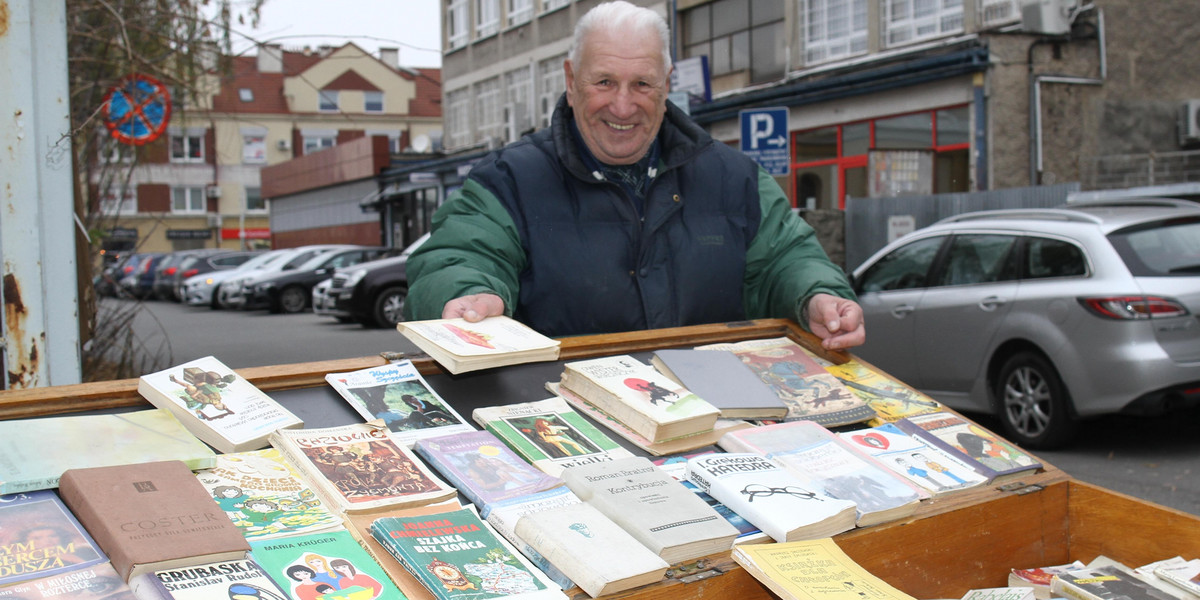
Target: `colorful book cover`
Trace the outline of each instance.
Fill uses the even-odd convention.
[[[558,477],[564,468],[579,464],[610,461],[616,458],[633,456],[632,452],[622,447],[576,412],[561,398],[551,398],[546,400],[474,409],[472,415],[474,420],[501,440],[520,456],[549,475]]]
[[[1027,453],[980,426],[951,412],[939,411],[904,418],[896,421],[895,425],[903,431],[956,456],[975,467],[991,481],[1006,479],[1041,468],[1041,463]]]
[[[824,363],[825,369],[836,377],[853,393],[867,403],[877,415],[866,424],[872,427],[895,421],[902,418],[941,410],[941,405],[930,397],[898,381],[866,366],[854,358],[842,364]]]
[[[60,576],[78,569],[107,562],[107,558],[95,542],[53,490],[41,490],[0,496],[0,586],[36,578]]]
[[[934,495],[978,486],[987,482],[986,478],[966,463],[903,432],[890,422],[873,428],[836,433],[852,446],[868,454],[887,467]]]
[[[417,440],[414,451],[437,471],[482,512],[492,503],[530,494],[562,485],[563,481],[536,468],[518,456],[490,431],[473,429],[473,431]]]
[[[259,540],[251,542],[251,557],[261,565],[271,579],[295,600],[389,600],[406,598],[383,570],[346,530],[295,536],[273,540]]]
[[[268,448],[240,453],[217,455],[217,466],[198,472],[197,477],[247,539],[264,539],[341,528],[342,519],[323,504],[312,489],[283,458],[276,448]]]
[[[351,372],[327,373],[326,380],[364,420],[381,419],[398,443],[411,447],[417,439],[476,430],[432,389],[408,359],[384,365]]]
[[[39,577],[0,587],[0,599],[19,600],[28,600],[52,598],[56,600],[135,600],[134,594],[108,561],[88,566],[76,566],[67,572]],[[286,600],[264,596],[261,600]]]
[[[161,598],[173,600],[289,600],[288,595],[269,577],[264,569],[254,560],[246,559],[216,562],[140,574],[130,580],[129,585],[136,597],[143,600],[147,598]]]

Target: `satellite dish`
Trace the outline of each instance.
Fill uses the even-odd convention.
[[[424,134],[420,134],[414,137],[411,145],[413,150],[420,153],[427,152],[431,146],[431,140],[429,136]]]

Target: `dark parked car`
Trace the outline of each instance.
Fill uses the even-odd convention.
[[[140,261],[119,281],[123,293],[137,299],[148,299],[153,293],[153,287],[156,269],[158,265],[167,255],[163,253],[146,253],[141,255]]]
[[[323,253],[296,267],[264,275],[247,284],[252,291],[245,308],[267,307],[271,312],[294,313],[306,310],[309,306],[313,286],[332,276],[336,269],[354,265],[384,256],[395,249],[384,247],[373,247],[357,246]]]
[[[238,250],[233,251],[222,251],[211,254],[194,255],[186,257],[178,267],[174,275],[173,296],[174,301],[180,301],[184,299],[183,293],[184,283],[190,277],[219,270],[234,269],[264,251]]]
[[[167,254],[165,258],[156,266],[154,279],[152,297],[162,300],[179,301],[175,294],[175,287],[176,276],[182,264],[189,258],[195,256],[206,256],[221,252],[218,248],[179,250]]]
[[[112,261],[107,263],[93,279],[93,287],[97,295],[103,297],[118,297],[124,294],[120,284],[121,279],[130,274],[145,256],[145,253],[136,253],[131,251],[117,257]]]
[[[410,254],[429,238],[427,232],[396,256],[364,263],[355,267],[339,269],[333,276],[326,294],[334,306],[323,313],[343,320],[354,320],[368,327],[393,327],[403,319],[402,312],[407,292],[406,263]]]

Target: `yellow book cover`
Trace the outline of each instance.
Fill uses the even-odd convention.
[[[735,561],[776,594],[785,600],[915,600],[913,597],[895,588],[869,572],[843,552],[831,538],[782,543],[735,546],[732,557]]]
[[[867,366],[855,359],[839,364],[824,364],[825,368],[868,404],[878,416],[867,423],[872,427],[896,421],[902,418],[941,410],[941,405],[930,397],[902,383]]]

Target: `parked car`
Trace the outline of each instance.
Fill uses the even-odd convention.
[[[270,250],[256,253],[253,257],[232,268],[215,270],[195,275],[186,279],[183,283],[182,301],[190,306],[207,306],[213,309],[220,308],[217,292],[221,284],[229,278],[250,273],[287,253],[292,250]]]
[[[332,275],[337,268],[353,265],[383,256],[392,249],[380,246],[373,247],[353,246],[315,256],[305,263],[273,273],[258,276],[244,286],[250,290],[246,307],[265,307],[276,313],[297,313],[308,309],[313,286]]]
[[[248,301],[252,293],[251,282],[257,278],[286,269],[293,269],[320,254],[353,246],[341,244],[321,244],[319,245],[309,245],[286,249],[286,253],[278,258],[260,266],[256,270],[238,274],[221,283],[218,289],[218,303],[221,308],[230,309],[250,308]]]
[[[166,253],[146,253],[141,255],[141,259],[133,269],[119,281],[123,292],[134,299],[146,299],[152,297],[155,272],[158,264],[166,257]]]
[[[182,302],[184,298],[184,282],[190,278],[211,272],[231,270],[264,252],[260,250],[229,250],[206,255],[196,255],[185,258],[179,266],[174,276],[173,299]]]
[[[1146,199],[1137,201],[1076,203],[1059,208],[985,211],[954,216],[907,235],[883,248],[853,271],[853,283],[866,317],[867,343],[854,350],[858,356],[954,409],[996,414],[1009,439],[1030,448],[1051,448],[1068,443],[1081,419],[1104,414],[1156,414],[1200,401],[1200,204],[1183,201]]]
[[[152,297],[162,300],[176,301],[175,292],[175,279],[182,265],[188,258],[196,256],[207,256],[220,252],[220,250],[213,248],[181,250],[168,253],[156,267],[152,290]]]
[[[105,297],[118,297],[124,294],[120,283],[121,279],[131,273],[146,255],[130,251],[105,264],[101,270],[93,279],[93,288],[98,296]]]
[[[323,280],[312,287],[310,306],[314,314],[321,316],[327,316],[335,318],[340,322],[349,322],[350,318],[346,315],[342,314],[336,310],[336,302],[328,293],[330,287],[332,283],[332,277]]]
[[[426,232],[396,256],[360,264],[355,267],[339,269],[333,276],[327,294],[334,306],[324,309],[324,313],[344,321],[354,320],[368,327],[392,328],[403,319],[403,309],[407,291],[406,265],[409,255],[430,237]]]

